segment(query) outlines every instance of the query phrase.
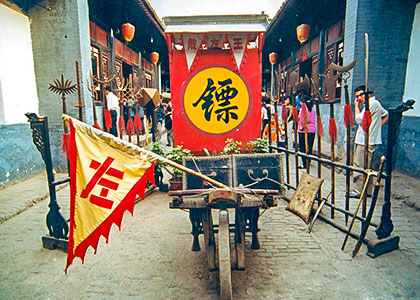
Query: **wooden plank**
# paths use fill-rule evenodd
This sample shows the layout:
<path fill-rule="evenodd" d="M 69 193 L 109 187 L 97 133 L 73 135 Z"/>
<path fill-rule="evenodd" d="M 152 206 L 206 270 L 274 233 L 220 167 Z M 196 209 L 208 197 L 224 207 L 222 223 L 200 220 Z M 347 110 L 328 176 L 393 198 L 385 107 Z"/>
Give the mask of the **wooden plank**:
<path fill-rule="evenodd" d="M 207 206 L 207 204 L 204 198 L 185 198 L 187 199 L 183 199 L 181 203 L 179 203 L 175 201 L 170 202 L 169 207 L 173 209 L 182 209 L 201 208 L 206 208 Z"/>
<path fill-rule="evenodd" d="M 236 257 L 237 269 L 240 270 L 245 270 L 245 227 L 246 225 L 244 216 L 242 212 L 238 209 L 236 209 L 235 212 L 235 241 Z"/>
<path fill-rule="evenodd" d="M 213 191 L 233 190 L 235 192 L 239 194 L 243 194 L 270 195 L 278 195 L 280 194 L 278 190 L 262 189 L 257 189 L 237 188 L 233 188 L 235 189 L 229 188 L 224 189 L 222 188 L 219 188 L 215 189 L 196 189 L 184 190 L 170 191 L 167 195 L 172 197 L 176 196 L 180 196 L 197 195 L 201 194 L 206 195 Z"/>
<path fill-rule="evenodd" d="M 213 271 L 217 269 L 216 262 L 216 248 L 214 232 L 213 227 L 213 223 L 211 209 L 209 209 L 211 208 L 207 209 L 203 212 L 202 221 L 203 230 L 205 245 L 207 252 L 208 265 L 210 270 Z"/>
<path fill-rule="evenodd" d="M 219 273 L 220 295 L 220 299 L 226 299 L 231 300 L 232 298 L 231 268 L 230 259 L 230 250 L 229 227 L 229 212 L 225 209 L 219 209 L 219 237 L 218 241 L 219 266 Z"/>

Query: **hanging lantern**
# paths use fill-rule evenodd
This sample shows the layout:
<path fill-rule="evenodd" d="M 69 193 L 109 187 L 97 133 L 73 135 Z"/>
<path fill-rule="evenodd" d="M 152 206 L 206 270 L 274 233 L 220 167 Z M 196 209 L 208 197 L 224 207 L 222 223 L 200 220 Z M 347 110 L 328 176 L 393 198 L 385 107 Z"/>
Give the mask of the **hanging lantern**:
<path fill-rule="evenodd" d="M 155 52 L 152 52 L 150 55 L 150 61 L 154 64 L 156 64 L 159 60 L 159 53 Z"/>
<path fill-rule="evenodd" d="M 308 40 L 310 32 L 310 26 L 306 24 L 301 24 L 296 28 L 297 38 L 298 39 L 300 43 L 302 43 Z"/>
<path fill-rule="evenodd" d="M 124 38 L 127 42 L 129 42 L 134 38 L 135 30 L 135 26 L 129 23 L 126 23 L 122 25 L 122 34 Z"/>
<path fill-rule="evenodd" d="M 272 65 L 274 65 L 277 61 L 278 56 L 277 53 L 273 52 L 269 54 L 269 60 Z"/>

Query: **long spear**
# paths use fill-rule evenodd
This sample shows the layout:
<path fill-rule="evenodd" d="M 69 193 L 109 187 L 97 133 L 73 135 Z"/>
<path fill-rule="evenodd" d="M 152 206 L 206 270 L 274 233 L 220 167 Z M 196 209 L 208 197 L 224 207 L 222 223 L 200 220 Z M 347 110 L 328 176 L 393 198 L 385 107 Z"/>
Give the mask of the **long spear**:
<path fill-rule="evenodd" d="M 105 128 L 107 132 L 110 132 L 110 128 L 112 127 L 112 121 L 110 111 L 108 107 L 107 97 L 104 97 L 104 118 Z M 114 80 L 116 76 L 114 74 L 111 78 L 102 80 L 92 75 L 92 71 L 91 73 L 91 77 L 94 81 L 98 83 L 102 86 L 105 86 L 109 84 Z"/>
<path fill-rule="evenodd" d="M 364 223 L 363 224 L 362 230 L 358 241 L 353 251 L 352 255 L 353 259 L 357 254 L 358 253 L 366 235 L 370 224 L 371 219 L 372 219 L 379 193 L 381 179 L 385 160 L 385 156 L 382 156 L 381 159 L 379 170 L 377 177 L 377 182 L 376 182 L 372 197 L 372 202 L 371 200 L 370 208 Z"/>
<path fill-rule="evenodd" d="M 365 90 L 364 94 L 365 100 L 365 104 L 364 106 L 365 110 L 363 119 L 362 123 L 362 127 L 365 132 L 365 137 L 364 160 L 364 169 L 369 169 L 369 131 L 370 125 L 372 121 L 372 118 L 369 105 L 369 94 L 371 93 L 368 89 L 368 74 L 369 52 L 369 40 L 368 35 L 369 34 L 365 33 Z M 366 215 L 366 193 L 363 198 L 362 216 L 365 217 Z M 364 177 L 366 180 L 366 175 Z"/>
<path fill-rule="evenodd" d="M 119 135 L 122 140 L 123 137 L 123 132 L 125 129 L 125 125 L 123 115 L 123 110 L 124 98 L 125 100 L 124 94 L 127 90 L 128 86 L 128 81 L 126 84 L 124 78 L 122 78 L 121 86 L 120 84 L 119 86 L 117 81 L 117 91 L 119 95 L 120 117 L 119 115 L 119 118 L 118 123 Z"/>
<path fill-rule="evenodd" d="M 75 63 L 76 69 L 76 74 L 77 80 L 76 85 L 77 83 L 78 100 L 78 104 L 75 105 L 75 107 L 78 107 L 79 111 L 79 120 L 83 122 L 83 107 L 85 107 L 86 106 L 82 103 L 81 94 L 81 89 L 80 76 L 79 67 L 79 63 L 76 59 Z"/>
<path fill-rule="evenodd" d="M 49 85 L 48 89 L 52 92 L 57 94 L 61 94 L 62 102 L 62 106 L 63 114 L 67 114 L 66 101 L 66 95 L 70 94 L 76 91 L 77 88 L 75 83 L 72 86 L 72 82 L 69 80 L 64 81 L 64 76 L 65 75 L 61 74 L 61 80 L 60 82 L 57 78 L 54 82 L 54 84 L 49 83 Z M 69 139 L 68 126 L 67 121 L 64 120 L 63 123 L 64 128 L 63 139 L 62 149 L 64 153 L 68 153 L 68 143 Z"/>
<path fill-rule="evenodd" d="M 131 74 L 129 75 L 128 90 L 127 88 L 128 94 L 127 100 L 128 112 L 128 119 L 126 129 L 127 135 L 128 133 L 128 139 L 130 143 L 131 141 L 131 135 L 134 134 L 134 127 L 133 123 L 131 119 L 131 112 L 132 106 L 135 103 L 130 101 L 134 101 L 134 91 L 132 79 L 132 75 Z"/>
<path fill-rule="evenodd" d="M 97 118 L 96 110 L 96 106 L 95 101 L 96 103 L 97 92 L 95 88 L 95 84 L 93 78 L 92 72 L 90 72 L 90 75 L 91 81 L 89 85 L 89 81 L 86 79 L 88 87 L 89 92 L 91 92 L 92 96 L 91 95 L 92 101 L 93 122 L 94 121 L 93 127 L 98 128 L 96 129 L 101 129 L 98 123 Z"/>
<path fill-rule="evenodd" d="M 354 214 L 353 217 L 353 218 L 348 229 L 344 240 L 342 245 L 341 250 L 344 250 L 345 247 L 347 242 L 348 238 L 349 237 L 355 221 L 362 202 L 364 197 L 365 196 L 368 183 L 369 180 L 371 176 L 375 176 L 377 173 L 370 170 L 366 170 L 366 180 L 364 181 L 364 185 L 360 196 L 359 201 Z"/>
<path fill-rule="evenodd" d="M 330 64 L 329 68 L 338 72 L 340 77 L 344 82 L 345 98 L 344 117 L 344 121 L 346 129 L 346 164 L 350 166 L 351 140 L 351 130 L 353 126 L 353 117 L 351 108 L 350 103 L 350 98 L 348 88 L 348 80 L 351 75 L 349 72 L 355 65 L 358 59 L 354 59 L 349 65 L 343 66 L 339 66 L 333 63 Z M 350 193 L 350 170 L 346 168 L 346 190 L 345 209 L 348 211 L 350 207 L 349 195 Z M 348 215 L 345 215 L 345 221 L 347 225 L 348 219 Z"/>

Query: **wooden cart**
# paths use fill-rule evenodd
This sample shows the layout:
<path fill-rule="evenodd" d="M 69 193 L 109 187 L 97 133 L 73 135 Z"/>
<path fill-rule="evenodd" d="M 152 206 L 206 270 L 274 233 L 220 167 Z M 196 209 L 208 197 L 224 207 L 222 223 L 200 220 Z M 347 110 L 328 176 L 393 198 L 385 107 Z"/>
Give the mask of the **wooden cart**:
<path fill-rule="evenodd" d="M 260 209 L 267 209 L 276 205 L 275 197 L 282 191 L 282 160 L 279 154 L 267 154 L 265 155 L 244 155 L 221 157 L 188 158 L 184 160 L 184 165 L 191 167 L 191 162 L 198 170 L 222 181 L 232 187 L 226 188 L 209 188 L 201 181 L 202 188 L 188 189 L 196 186 L 200 181 L 184 175 L 183 185 L 184 190 L 168 192 L 173 198 L 169 208 L 185 209 L 189 210 L 189 216 L 192 226 L 193 243 L 192 250 L 200 252 L 199 235 L 203 234 L 209 267 L 211 271 L 219 270 L 220 299 L 232 299 L 231 270 L 245 270 L 245 232 L 252 232 L 251 249 L 260 249 L 258 237 L 258 222 L 260 215 Z M 213 214 L 217 210 L 218 222 L 213 223 Z M 253 189 L 240 187 L 244 183 L 252 185 Z M 234 217 L 234 221 L 229 223 L 229 210 Z M 229 233 L 233 231 L 232 242 Z M 215 233 L 219 233 L 216 240 Z"/>

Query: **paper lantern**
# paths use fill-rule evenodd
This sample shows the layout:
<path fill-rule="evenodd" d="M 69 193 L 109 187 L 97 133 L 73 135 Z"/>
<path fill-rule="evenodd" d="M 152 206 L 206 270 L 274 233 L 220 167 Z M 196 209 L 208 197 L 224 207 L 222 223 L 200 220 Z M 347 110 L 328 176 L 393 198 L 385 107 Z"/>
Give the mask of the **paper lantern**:
<path fill-rule="evenodd" d="M 269 54 L 269 60 L 271 64 L 275 64 L 277 61 L 278 56 L 277 53 L 273 52 Z"/>
<path fill-rule="evenodd" d="M 298 39 L 300 43 L 302 43 L 308 40 L 310 32 L 310 26 L 306 24 L 300 24 L 296 29 L 297 35 L 297 39 Z"/>
<path fill-rule="evenodd" d="M 126 23 L 122 25 L 122 34 L 124 38 L 127 42 L 129 42 L 134 38 L 135 30 L 135 26 L 129 23 Z"/>
<path fill-rule="evenodd" d="M 152 52 L 150 55 L 150 61 L 154 64 L 156 64 L 159 60 L 159 53 L 155 52 Z"/>

